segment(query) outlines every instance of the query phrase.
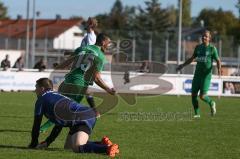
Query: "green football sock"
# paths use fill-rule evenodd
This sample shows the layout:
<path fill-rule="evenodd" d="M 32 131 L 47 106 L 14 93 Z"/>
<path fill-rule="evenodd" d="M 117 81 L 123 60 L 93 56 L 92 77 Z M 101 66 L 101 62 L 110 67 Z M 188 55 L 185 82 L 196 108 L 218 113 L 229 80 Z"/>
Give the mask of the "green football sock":
<path fill-rule="evenodd" d="M 199 115 L 200 113 L 199 107 L 198 103 L 197 96 L 192 96 L 192 104 L 194 108 L 194 111 L 195 115 Z"/>
<path fill-rule="evenodd" d="M 211 107 L 213 101 L 207 96 L 206 95 L 203 97 L 203 101 L 209 105 Z"/>
<path fill-rule="evenodd" d="M 48 129 L 53 125 L 55 124 L 53 123 L 49 120 L 43 124 L 40 128 L 40 132 L 44 132 Z"/>

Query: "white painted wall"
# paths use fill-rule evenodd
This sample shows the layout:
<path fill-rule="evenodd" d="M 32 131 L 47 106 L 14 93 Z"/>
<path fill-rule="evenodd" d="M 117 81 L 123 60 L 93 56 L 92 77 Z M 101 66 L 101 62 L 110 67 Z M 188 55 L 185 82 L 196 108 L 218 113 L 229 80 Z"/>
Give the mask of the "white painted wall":
<path fill-rule="evenodd" d="M 53 49 L 75 49 L 80 46 L 80 44 L 83 38 L 83 36 L 74 36 L 74 33 L 79 33 L 80 35 L 83 31 L 77 26 L 73 26 L 73 27 L 69 29 L 65 32 L 60 35 L 53 40 Z"/>

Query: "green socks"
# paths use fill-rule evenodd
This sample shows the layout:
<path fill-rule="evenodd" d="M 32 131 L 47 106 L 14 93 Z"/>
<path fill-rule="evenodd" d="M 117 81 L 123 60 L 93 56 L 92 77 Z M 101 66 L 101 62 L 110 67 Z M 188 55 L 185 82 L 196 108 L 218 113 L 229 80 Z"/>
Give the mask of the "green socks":
<path fill-rule="evenodd" d="M 195 115 L 199 115 L 200 112 L 198 102 L 197 96 L 192 96 L 192 104 L 194 108 L 194 111 Z M 211 107 L 213 103 L 213 99 L 212 101 L 207 95 L 205 95 L 202 100 L 206 103 Z"/>
<path fill-rule="evenodd" d="M 213 102 L 209 97 L 205 95 L 203 98 L 203 101 L 209 105 L 211 107 L 212 106 L 212 102 Z"/>
<path fill-rule="evenodd" d="M 53 125 L 55 124 L 53 123 L 49 120 L 43 124 L 40 128 L 40 129 L 41 134 L 42 132 L 46 132 L 47 128 L 48 129 Z"/>
<path fill-rule="evenodd" d="M 199 107 L 198 103 L 197 96 L 192 96 L 192 102 L 194 109 L 194 111 L 195 115 L 199 115 L 200 111 L 199 112 Z"/>

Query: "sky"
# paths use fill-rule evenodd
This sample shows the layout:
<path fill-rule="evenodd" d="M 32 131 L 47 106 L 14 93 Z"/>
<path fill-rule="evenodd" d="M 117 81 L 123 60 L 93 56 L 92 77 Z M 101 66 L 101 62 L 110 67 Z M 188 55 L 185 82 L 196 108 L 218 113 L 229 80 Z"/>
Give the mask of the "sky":
<path fill-rule="evenodd" d="M 56 14 L 60 14 L 62 18 L 68 18 L 74 15 L 77 16 L 81 16 L 85 18 L 99 14 L 108 13 L 114 4 L 115 0 L 36 0 L 36 11 L 40 12 L 39 18 L 44 19 L 52 19 L 56 17 Z M 235 6 L 239 0 L 192 0 L 191 13 L 192 17 L 196 17 L 202 9 L 207 8 L 212 8 L 216 9 L 221 8 L 226 11 L 226 10 L 231 11 L 238 17 L 238 10 Z M 8 14 L 12 19 L 16 19 L 17 15 L 22 15 L 23 18 L 26 18 L 27 0 L 0 0 L 8 9 Z M 144 2 L 147 0 L 121 0 L 124 6 L 126 5 L 131 6 L 140 6 L 144 7 Z M 178 0 L 159 0 L 163 8 L 164 8 L 173 4 L 176 8 Z M 32 17 L 32 7 L 29 9 L 31 10 L 30 17 Z M 30 0 L 31 6 L 33 0 Z"/>

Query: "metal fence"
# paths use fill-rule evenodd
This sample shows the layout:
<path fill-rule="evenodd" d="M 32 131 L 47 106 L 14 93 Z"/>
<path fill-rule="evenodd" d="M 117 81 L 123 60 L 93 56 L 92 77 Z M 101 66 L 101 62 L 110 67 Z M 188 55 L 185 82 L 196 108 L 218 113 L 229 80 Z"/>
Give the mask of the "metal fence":
<path fill-rule="evenodd" d="M 112 38 L 112 46 L 108 53 L 114 54 L 123 53 L 127 54 L 128 58 L 127 60 L 132 62 L 143 61 L 152 61 L 159 62 L 171 65 L 175 65 L 173 61 L 177 60 L 177 32 L 152 32 L 146 31 L 144 32 L 113 30 L 105 32 Z M 30 33 L 30 42 L 28 47 L 29 53 L 25 59 L 27 63 L 29 63 L 28 67 L 32 67 L 34 63 L 36 63 L 39 58 L 44 58 L 49 68 L 52 68 L 53 63 L 58 63 L 64 60 L 63 53 L 66 50 L 74 50 L 78 46 L 80 46 L 80 41 L 75 40 L 82 38 L 83 34 L 82 32 L 77 32 L 72 35 L 68 35 L 57 43 L 54 40 L 59 37 L 54 37 L 52 33 L 61 32 L 62 27 L 51 28 L 43 27 L 42 32 L 37 35 L 35 40 L 34 49 L 33 51 L 32 35 Z M 224 65 L 236 68 L 239 70 L 240 56 L 240 46 L 235 42 L 233 37 L 216 35 L 213 35 L 212 42 L 217 48 Z M 8 27 L 5 32 L 0 32 L 0 49 L 5 50 L 27 50 L 26 37 L 26 28 L 14 28 Z M 201 39 L 201 35 L 197 32 L 192 34 L 183 34 L 182 41 L 181 61 L 184 61 L 191 56 L 196 45 L 200 43 Z M 169 66 L 170 73 L 174 73 L 174 67 Z M 194 71 L 194 67 L 191 71 L 186 71 L 186 73 Z M 69 47 L 64 47 L 66 43 Z M 18 35 L 13 33 L 18 33 Z"/>

